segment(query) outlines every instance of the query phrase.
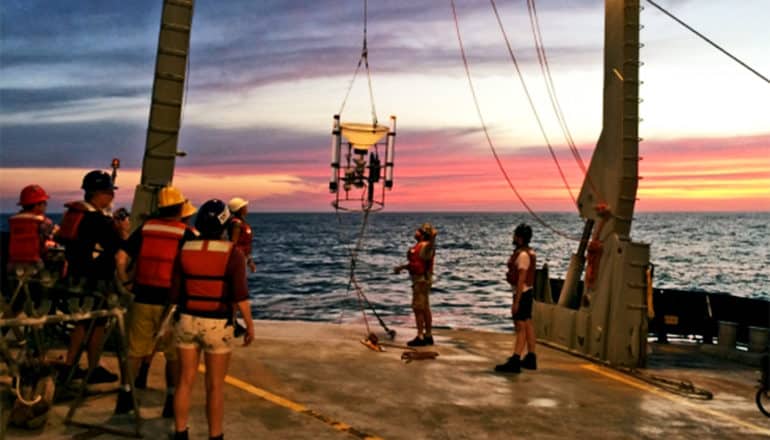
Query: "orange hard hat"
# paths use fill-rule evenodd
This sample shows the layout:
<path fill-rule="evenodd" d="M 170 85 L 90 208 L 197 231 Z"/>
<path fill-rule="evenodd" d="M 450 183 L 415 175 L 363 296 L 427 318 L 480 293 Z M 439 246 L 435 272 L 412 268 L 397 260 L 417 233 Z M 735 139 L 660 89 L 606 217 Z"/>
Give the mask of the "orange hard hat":
<path fill-rule="evenodd" d="M 48 200 L 49 196 L 46 192 L 41 186 L 32 184 L 34 185 L 29 185 L 23 188 L 20 194 L 20 199 L 18 205 L 26 206 L 29 205 L 34 205 Z"/>

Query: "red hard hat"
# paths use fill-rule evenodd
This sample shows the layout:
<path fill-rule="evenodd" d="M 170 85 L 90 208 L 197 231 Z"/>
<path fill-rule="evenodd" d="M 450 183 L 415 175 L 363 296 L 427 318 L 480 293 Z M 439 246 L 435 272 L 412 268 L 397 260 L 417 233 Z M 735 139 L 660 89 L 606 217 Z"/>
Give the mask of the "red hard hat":
<path fill-rule="evenodd" d="M 27 205 L 32 205 L 40 203 L 49 199 L 49 196 L 43 188 L 38 185 L 28 185 L 22 189 L 20 195 L 20 199 L 18 205 L 26 206 Z"/>

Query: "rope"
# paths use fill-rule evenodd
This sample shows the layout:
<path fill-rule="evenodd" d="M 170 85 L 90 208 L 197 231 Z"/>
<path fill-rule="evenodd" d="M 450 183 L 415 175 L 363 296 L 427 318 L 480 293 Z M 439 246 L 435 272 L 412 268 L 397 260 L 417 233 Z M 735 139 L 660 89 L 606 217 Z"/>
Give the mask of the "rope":
<path fill-rule="evenodd" d="M 373 127 L 377 125 L 378 121 L 375 104 L 371 77 L 371 73 L 368 60 L 368 46 L 367 42 L 368 26 L 368 0 L 364 0 L 363 31 L 363 39 L 361 55 L 358 62 L 352 78 L 348 86 L 346 93 L 339 110 L 338 114 L 341 115 L 345 107 L 348 98 L 351 92 L 361 66 L 363 64 L 366 70 L 369 94 L 371 107 L 372 123 Z"/>
<path fill-rule="evenodd" d="M 493 9 L 500 29 L 508 50 L 510 56 L 521 83 L 531 109 L 534 115 L 541 133 L 544 139 L 548 149 L 555 163 L 561 178 L 574 204 L 578 205 L 569 184 L 556 156 L 553 148 L 549 140 L 530 93 L 523 76 L 503 25 L 494 0 L 490 0 Z"/>
<path fill-rule="evenodd" d="M 450 0 L 458 42 L 466 74 L 478 117 L 483 131 L 488 144 L 500 170 L 512 191 L 513 191 L 519 201 L 536 221 L 547 229 L 560 236 L 572 240 L 579 241 L 578 237 L 571 236 L 554 228 L 537 215 L 527 203 L 518 191 L 508 175 L 499 157 L 489 134 L 489 132 L 483 117 L 473 83 L 469 65 L 462 40 L 459 25 L 459 21 L 454 0 Z"/>
<path fill-rule="evenodd" d="M 542 34 L 540 28 L 535 4 L 535 0 L 527 0 L 527 4 L 531 27 L 532 31 L 539 63 L 551 104 L 563 134 L 570 150 L 577 164 L 581 170 L 592 191 L 597 197 L 600 203 L 606 203 L 604 197 L 600 194 L 589 175 L 575 142 L 569 129 L 562 109 L 556 94 L 556 91 L 542 38 Z"/>
<path fill-rule="evenodd" d="M 653 1 L 651 0 L 647 0 L 647 2 L 693 33 L 718 50 L 766 82 L 770 83 L 770 79 L 757 71 L 744 62 L 739 59 L 717 44 L 693 28 L 688 25 L 668 11 Z"/>

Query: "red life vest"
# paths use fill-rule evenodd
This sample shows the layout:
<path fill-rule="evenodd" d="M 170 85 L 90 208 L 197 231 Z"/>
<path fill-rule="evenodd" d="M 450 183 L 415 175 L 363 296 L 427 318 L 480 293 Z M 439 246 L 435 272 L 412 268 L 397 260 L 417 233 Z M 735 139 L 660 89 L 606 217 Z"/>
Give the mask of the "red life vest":
<path fill-rule="evenodd" d="M 526 286 L 533 286 L 534 284 L 536 264 L 536 254 L 530 247 L 523 247 L 522 248 L 516 249 L 509 259 L 507 264 L 508 266 L 508 270 L 506 276 L 507 281 L 514 287 L 518 285 L 519 269 L 516 264 L 516 262 L 520 253 L 525 252 L 529 255 L 530 261 L 529 267 L 527 269 L 526 278 L 524 282 Z"/>
<path fill-rule="evenodd" d="M 172 273 L 175 260 L 178 253 L 180 240 L 184 237 L 187 226 L 180 221 L 161 219 L 150 219 L 141 228 L 142 244 L 137 260 L 136 282 L 140 285 L 167 288 L 171 287 Z"/>
<path fill-rule="evenodd" d="M 41 225 L 47 220 L 43 215 L 21 212 L 9 218 L 9 225 L 10 229 L 8 259 L 10 263 L 38 263 L 42 261 L 42 253 L 43 243 L 41 243 L 40 230 Z"/>
<path fill-rule="evenodd" d="M 426 241 L 420 241 L 407 251 L 408 267 L 409 273 L 412 275 L 425 275 L 433 272 L 434 258 L 433 254 L 427 262 L 420 257 L 421 250 L 430 243 Z"/>
<path fill-rule="evenodd" d="M 252 229 L 249 224 L 242 219 L 234 216 L 231 221 L 233 230 L 236 226 L 240 226 L 240 232 L 238 240 L 235 244 L 235 247 L 243 252 L 244 255 L 248 260 L 251 256 L 253 234 Z"/>
<path fill-rule="evenodd" d="M 185 242 L 182 248 L 181 255 L 181 264 L 184 289 L 184 293 L 180 305 L 183 310 L 195 314 L 226 317 L 229 313 L 230 305 L 225 297 L 228 290 L 225 277 L 227 265 L 233 248 L 232 242 L 217 240 L 194 240 Z"/>
<path fill-rule="evenodd" d="M 96 209 L 82 201 L 68 202 L 64 205 L 69 209 L 65 213 L 61 221 L 59 230 L 56 235 L 56 240 L 65 245 L 71 242 L 77 241 L 79 226 L 86 212 L 95 210 Z"/>

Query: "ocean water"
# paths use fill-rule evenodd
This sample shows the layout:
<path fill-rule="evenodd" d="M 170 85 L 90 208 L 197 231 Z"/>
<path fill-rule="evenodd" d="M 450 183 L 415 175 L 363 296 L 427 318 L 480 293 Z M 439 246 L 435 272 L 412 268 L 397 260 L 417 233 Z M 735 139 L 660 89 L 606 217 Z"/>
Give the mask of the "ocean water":
<path fill-rule="evenodd" d="M 431 297 L 434 325 L 441 327 L 499 330 L 509 329 L 510 288 L 504 278 L 506 261 L 512 250 L 511 241 L 513 227 L 523 220 L 534 227 L 533 245 L 538 255 L 538 267 L 547 262 L 551 277 L 563 277 L 571 254 L 577 249 L 577 242 L 556 236 L 522 213 L 384 213 L 370 215 L 362 250 L 358 256 L 355 273 L 365 295 L 388 325 L 412 325 L 410 285 L 406 273 L 394 275 L 391 268 L 404 262 L 406 250 L 413 244 L 414 231 L 422 222 L 430 221 L 438 230 L 434 288 Z M 347 322 L 361 321 L 361 313 L 354 289 L 349 289 L 350 253 L 361 226 L 362 214 L 251 214 L 249 220 L 255 230 L 254 249 L 257 272 L 248 276 L 255 318 Z M 633 240 L 651 243 L 651 261 L 656 265 L 654 287 L 708 291 L 770 300 L 770 213 L 641 213 L 636 216 L 632 231 Z M 545 213 L 543 219 L 558 230 L 580 236 L 583 224 L 575 214 Z M 377 327 L 377 319 L 370 316 L 369 323 Z"/>
<path fill-rule="evenodd" d="M 423 221 L 431 222 L 438 231 L 434 286 L 431 299 L 435 327 L 510 330 L 510 288 L 505 279 L 505 264 L 512 250 L 511 239 L 513 227 L 521 221 L 532 225 L 534 232 L 532 244 L 538 254 L 538 267 L 547 262 L 551 277 L 563 277 L 571 255 L 578 243 L 553 234 L 524 213 L 396 213 L 382 212 L 370 215 L 362 248 L 358 256 L 355 273 L 365 295 L 388 325 L 412 327 L 411 292 L 407 273 L 393 274 L 392 268 L 405 262 L 406 251 L 414 242 L 414 231 Z M 249 220 L 254 230 L 254 255 L 258 271 L 248 275 L 253 314 L 256 319 L 302 320 L 335 322 L 362 322 L 361 310 L 354 289 L 349 289 L 350 255 L 361 227 L 362 214 L 307 213 L 303 214 L 249 214 Z M 636 215 L 631 234 L 634 240 L 651 243 L 651 261 L 656 265 L 654 287 L 704 291 L 770 300 L 770 213 L 640 213 Z M 541 217 L 556 229 L 577 236 L 582 232 L 582 221 L 573 213 L 544 213 Z M 367 309 L 370 325 L 379 326 Z M 7 215 L 2 215 L 0 221 L 5 230 Z M 61 216 L 51 215 L 55 222 Z"/>

